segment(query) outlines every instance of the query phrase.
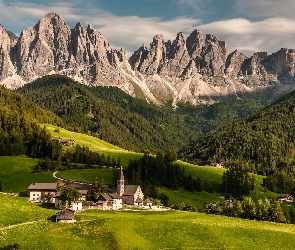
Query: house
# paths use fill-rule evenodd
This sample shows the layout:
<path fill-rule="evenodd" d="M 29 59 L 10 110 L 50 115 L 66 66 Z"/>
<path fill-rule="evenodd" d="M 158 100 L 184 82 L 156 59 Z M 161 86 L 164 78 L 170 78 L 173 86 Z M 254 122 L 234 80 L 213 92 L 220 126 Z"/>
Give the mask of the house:
<path fill-rule="evenodd" d="M 54 197 L 56 193 L 56 189 L 57 183 L 32 183 L 28 188 L 29 192 L 30 190 L 30 194 L 29 201 L 32 202 L 49 202 L 53 203 L 55 202 L 55 198 Z"/>
<path fill-rule="evenodd" d="M 292 195 L 288 194 L 281 194 L 277 199 L 277 201 L 282 203 L 283 202 L 293 202 L 293 198 Z"/>
<path fill-rule="evenodd" d="M 125 185 L 124 182 L 124 178 L 122 166 L 120 168 L 119 177 L 117 181 L 117 193 L 121 195 L 119 196 L 122 196 L 123 202 L 123 204 L 129 205 L 133 205 L 142 206 L 143 201 L 144 199 L 144 195 L 139 185 Z"/>
<path fill-rule="evenodd" d="M 62 222 L 73 223 L 75 221 L 74 218 L 74 211 L 70 209 L 63 209 L 63 210 L 57 213 L 56 216 L 56 222 Z"/>
<path fill-rule="evenodd" d="M 74 146 L 75 141 L 72 139 L 63 139 L 59 141 L 61 142 L 60 143 L 66 146 L 70 146 L 70 147 Z"/>
<path fill-rule="evenodd" d="M 101 194 L 98 198 L 98 203 L 97 201 L 98 206 L 99 206 L 104 210 L 117 210 L 122 209 L 122 197 L 118 194 Z"/>
<path fill-rule="evenodd" d="M 70 209 L 74 211 L 79 211 L 83 209 L 83 200 L 80 199 L 72 202 L 71 205 L 68 205 L 68 203 L 63 201 L 61 198 L 61 194 L 59 193 L 58 193 L 54 196 L 55 200 L 55 208 L 60 209 Z"/>
<path fill-rule="evenodd" d="M 217 168 L 224 168 L 224 164 L 222 163 L 212 163 L 209 165 Z"/>
<path fill-rule="evenodd" d="M 56 208 L 60 209 L 64 209 L 68 207 L 68 205 L 64 203 L 61 199 L 61 194 L 56 192 L 57 184 L 58 183 L 33 183 L 27 188 L 30 192 L 30 196 L 29 201 L 34 202 L 49 202 L 54 203 Z M 59 184 L 64 186 L 65 187 L 71 187 L 76 189 L 80 192 L 82 196 L 76 201 L 72 203 L 70 207 L 75 211 L 82 210 L 83 206 L 82 205 L 85 200 L 88 193 L 91 189 L 92 187 L 90 184 L 78 183 L 66 181 L 64 179 L 64 181 L 59 183 Z"/>
<path fill-rule="evenodd" d="M 219 196 L 217 197 L 224 199 L 225 200 L 229 200 L 233 199 L 232 195 L 228 193 L 221 193 L 216 195 Z"/>
<path fill-rule="evenodd" d="M 147 199 L 143 201 L 143 206 L 148 207 L 150 207 L 151 209 L 152 203 L 153 202 L 148 199 Z"/>
<path fill-rule="evenodd" d="M 50 140 L 52 141 L 56 141 L 60 142 L 62 139 L 59 137 L 51 137 Z"/>

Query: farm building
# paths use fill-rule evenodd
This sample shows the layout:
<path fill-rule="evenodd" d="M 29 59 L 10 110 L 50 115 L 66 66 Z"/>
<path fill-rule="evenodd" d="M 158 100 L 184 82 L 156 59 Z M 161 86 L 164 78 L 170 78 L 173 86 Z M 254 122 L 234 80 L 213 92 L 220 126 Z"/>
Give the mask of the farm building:
<path fill-rule="evenodd" d="M 287 202 L 293 202 L 293 196 L 289 194 L 281 194 L 277 199 L 277 201 L 282 202 L 280 203 Z"/>
<path fill-rule="evenodd" d="M 70 209 L 63 209 L 63 210 L 57 213 L 56 216 L 56 222 L 66 222 L 71 223 L 75 221 L 74 218 L 74 211 Z"/>
<path fill-rule="evenodd" d="M 49 202 L 54 203 L 55 201 L 54 195 L 55 197 L 57 183 L 32 183 L 28 188 L 29 192 L 30 190 L 30 194 L 29 201 L 32 202 Z"/>

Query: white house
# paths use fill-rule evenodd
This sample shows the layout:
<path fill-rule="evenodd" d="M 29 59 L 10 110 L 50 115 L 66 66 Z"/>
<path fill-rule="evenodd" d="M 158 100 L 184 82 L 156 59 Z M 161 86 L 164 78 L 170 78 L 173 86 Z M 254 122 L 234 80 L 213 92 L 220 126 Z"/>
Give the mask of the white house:
<path fill-rule="evenodd" d="M 280 203 L 287 202 L 293 202 L 293 198 L 292 195 L 288 194 L 281 194 L 277 199 L 277 201 L 282 202 Z"/>
<path fill-rule="evenodd" d="M 97 204 L 104 210 L 117 210 L 122 209 L 122 197 L 118 194 L 101 194 L 98 198 Z"/>
<path fill-rule="evenodd" d="M 30 190 L 30 194 L 29 201 L 32 202 L 49 202 L 54 203 L 55 201 L 54 195 L 55 197 L 57 183 L 32 183 L 28 188 L 29 192 Z"/>
<path fill-rule="evenodd" d="M 67 202 L 65 203 L 59 198 L 61 197 L 59 193 L 57 195 L 56 193 L 55 200 L 55 208 L 60 209 L 70 209 L 74 211 L 79 211 L 83 209 L 83 201 L 81 200 L 73 201 L 70 206 L 69 206 Z"/>

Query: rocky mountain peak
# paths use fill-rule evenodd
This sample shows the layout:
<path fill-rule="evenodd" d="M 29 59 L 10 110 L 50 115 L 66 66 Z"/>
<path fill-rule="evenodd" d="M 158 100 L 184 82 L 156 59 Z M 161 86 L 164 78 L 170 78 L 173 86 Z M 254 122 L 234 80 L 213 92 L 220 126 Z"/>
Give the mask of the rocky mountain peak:
<path fill-rule="evenodd" d="M 0 83 L 10 88 L 15 88 L 44 75 L 53 73 L 66 75 L 84 84 L 95 85 L 117 86 L 134 97 L 138 93 L 145 96 L 148 100 L 158 103 L 155 96 L 161 99 L 177 101 L 190 101 L 194 103 L 206 102 L 207 103 L 219 101 L 229 96 L 255 96 L 255 92 L 276 87 L 275 95 L 294 89 L 295 73 L 295 50 L 284 48 L 270 55 L 265 52 L 259 52 L 248 58 L 236 50 L 231 53 L 228 52 L 224 41 L 219 41 L 213 34 L 207 34 L 205 40 L 200 30 L 196 29 L 186 38 L 182 32 L 178 33 L 173 41 L 165 41 L 163 35 L 155 35 L 148 48 L 143 45 L 131 55 L 128 61 L 125 49 L 113 49 L 103 35 L 90 24 L 85 28 L 79 21 L 74 28 L 70 29 L 65 21 L 57 13 L 47 13 L 34 27 L 30 27 L 23 31 L 19 38 L 8 32 L 0 25 Z"/>
<path fill-rule="evenodd" d="M 202 52 L 203 44 L 203 36 L 201 31 L 197 29 L 195 29 L 189 36 L 186 41 L 187 50 L 191 58 L 194 60 L 198 57 L 200 57 Z"/>

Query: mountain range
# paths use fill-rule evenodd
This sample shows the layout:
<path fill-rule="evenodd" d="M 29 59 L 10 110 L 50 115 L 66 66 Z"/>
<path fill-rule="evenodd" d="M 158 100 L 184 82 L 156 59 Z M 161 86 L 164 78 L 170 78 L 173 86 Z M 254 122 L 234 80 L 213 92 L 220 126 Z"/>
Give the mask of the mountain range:
<path fill-rule="evenodd" d="M 188 101 L 194 104 L 203 103 L 211 103 L 223 100 L 230 97 L 241 98 L 258 98 L 264 100 L 269 100 L 285 94 L 294 88 L 295 58 L 295 50 L 284 48 L 270 55 L 265 52 L 259 52 L 254 54 L 249 58 L 236 50 L 230 53 L 227 49 L 225 42 L 219 40 L 211 34 L 207 34 L 204 38 L 200 30 L 194 30 L 186 39 L 183 33 L 178 33 L 174 41 L 165 41 L 162 35 L 156 35 L 151 43 L 149 48 L 143 45 L 128 58 L 124 49 L 113 49 L 105 38 L 89 24 L 85 29 L 80 22 L 71 30 L 67 24 L 57 13 L 48 13 L 34 26 L 22 31 L 19 37 L 8 31 L 0 25 L 0 84 L 12 89 L 22 86 L 42 76 L 50 74 L 63 74 L 85 85 L 102 86 L 114 86 L 118 87 L 130 95 L 140 97 L 156 104 L 160 104 L 167 100 L 171 100 L 175 103 L 181 101 Z"/>

